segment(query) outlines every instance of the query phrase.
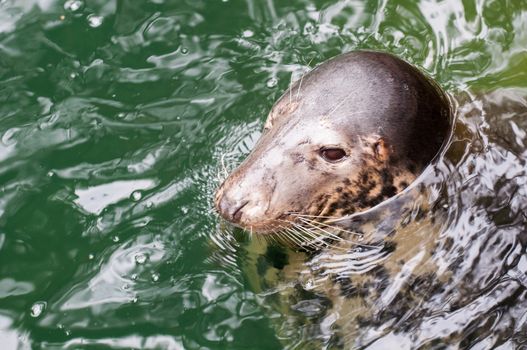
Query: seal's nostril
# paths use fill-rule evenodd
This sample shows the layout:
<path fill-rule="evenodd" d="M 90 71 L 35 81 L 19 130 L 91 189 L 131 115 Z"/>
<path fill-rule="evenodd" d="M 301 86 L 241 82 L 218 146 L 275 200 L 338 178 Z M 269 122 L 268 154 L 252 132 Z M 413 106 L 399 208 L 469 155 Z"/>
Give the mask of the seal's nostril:
<path fill-rule="evenodd" d="M 215 205 L 217 210 L 222 217 L 228 221 L 235 223 L 239 223 L 241 219 L 243 213 L 242 209 L 250 202 L 249 200 L 241 201 L 233 200 L 228 197 L 223 193 L 220 193 L 216 199 Z"/>
<path fill-rule="evenodd" d="M 250 202 L 248 201 L 244 201 L 237 209 L 236 208 L 232 214 L 232 221 L 236 223 L 240 221 L 242 214 L 242 209 Z"/>

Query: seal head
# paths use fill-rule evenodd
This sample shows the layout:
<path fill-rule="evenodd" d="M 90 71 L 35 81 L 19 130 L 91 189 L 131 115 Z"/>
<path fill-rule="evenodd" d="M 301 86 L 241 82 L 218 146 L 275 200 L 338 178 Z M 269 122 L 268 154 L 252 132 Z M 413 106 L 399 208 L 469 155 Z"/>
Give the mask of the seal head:
<path fill-rule="evenodd" d="M 300 216 L 338 217 L 365 210 L 393 196 L 408 186 L 434 158 L 449 135 L 451 110 L 447 97 L 436 84 L 413 66 L 390 54 L 378 52 L 358 51 L 341 55 L 324 62 L 290 87 L 274 105 L 267 119 L 262 136 L 249 156 L 225 181 L 216 192 L 215 206 L 222 217 L 240 227 L 264 234 L 268 234 L 287 227 Z"/>

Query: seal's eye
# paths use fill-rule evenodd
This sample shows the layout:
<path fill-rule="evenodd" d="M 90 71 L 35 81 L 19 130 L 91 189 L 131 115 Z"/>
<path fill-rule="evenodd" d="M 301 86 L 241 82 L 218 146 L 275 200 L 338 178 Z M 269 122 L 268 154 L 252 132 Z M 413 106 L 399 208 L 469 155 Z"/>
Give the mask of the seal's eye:
<path fill-rule="evenodd" d="M 346 156 L 346 152 L 343 149 L 339 148 L 323 148 L 320 150 L 320 154 L 323 159 L 329 162 L 336 162 L 341 160 Z"/>

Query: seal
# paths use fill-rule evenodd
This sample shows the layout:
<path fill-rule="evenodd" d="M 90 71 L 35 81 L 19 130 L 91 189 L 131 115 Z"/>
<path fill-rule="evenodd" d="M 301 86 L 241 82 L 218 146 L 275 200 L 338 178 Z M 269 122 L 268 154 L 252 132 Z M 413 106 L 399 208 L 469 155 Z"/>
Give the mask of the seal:
<path fill-rule="evenodd" d="M 245 243 L 241 267 L 252 290 L 259 294 L 259 304 L 276 322 L 276 330 L 287 348 L 367 349 L 410 348 L 426 349 L 447 346 L 462 348 L 518 347 L 527 343 L 525 313 L 517 312 L 527 306 L 527 240 L 525 149 L 525 91 L 512 94 L 495 92 L 481 97 L 450 98 L 430 79 L 408 63 L 386 53 L 360 51 L 342 55 L 323 63 L 292 86 L 278 101 L 270 112 L 261 138 L 250 155 L 225 181 L 216 194 L 215 205 L 221 215 L 236 226 L 259 233 Z"/>
<path fill-rule="evenodd" d="M 337 56 L 321 64 L 292 85 L 273 106 L 265 124 L 263 133 L 256 146 L 246 159 L 221 185 L 215 196 L 215 207 L 224 219 L 246 230 L 267 235 L 286 230 L 303 218 L 312 217 L 322 218 L 341 217 L 366 210 L 403 191 L 423 170 L 432 161 L 448 138 L 451 122 L 451 110 L 448 98 L 438 85 L 410 64 L 390 54 L 370 51 L 356 51 Z"/>

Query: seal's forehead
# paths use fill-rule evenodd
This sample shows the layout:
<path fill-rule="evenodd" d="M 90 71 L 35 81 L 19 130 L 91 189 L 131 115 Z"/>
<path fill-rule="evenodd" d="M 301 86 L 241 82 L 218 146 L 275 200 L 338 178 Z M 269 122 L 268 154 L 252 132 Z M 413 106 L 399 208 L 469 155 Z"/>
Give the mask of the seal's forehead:
<path fill-rule="evenodd" d="M 372 52 L 355 52 L 336 57 L 322 64 L 307 74 L 293 85 L 279 100 L 274 106 L 266 124 L 268 128 L 292 119 L 296 122 L 304 121 L 321 126 L 329 126 L 342 129 L 355 134 L 368 133 L 379 133 L 380 129 L 384 127 L 390 130 L 400 128 L 404 123 L 400 117 L 413 115 L 416 109 L 415 74 L 408 64 L 390 55 Z"/>
<path fill-rule="evenodd" d="M 396 80 L 395 74 L 382 65 L 369 62 L 357 62 L 357 60 L 339 60 L 335 62 L 331 61 L 319 67 L 306 77 L 304 82 L 298 87 L 299 91 L 298 95 L 303 103 L 304 111 L 311 110 L 323 115 L 336 116 L 340 115 L 342 111 L 355 113 L 372 110 L 373 105 L 378 112 L 384 112 L 391 104 L 393 98 L 398 95 L 400 81 Z"/>
<path fill-rule="evenodd" d="M 333 119 L 325 115 L 320 115 L 316 117 L 304 118 L 298 118 L 289 116 L 281 119 L 272 127 L 269 133 L 264 136 L 265 139 L 271 139 L 276 143 L 278 139 L 280 143 L 285 146 L 295 147 L 299 145 L 311 144 L 315 145 L 342 144 L 350 144 L 355 137 L 355 132 L 343 127 L 338 120 Z"/>

